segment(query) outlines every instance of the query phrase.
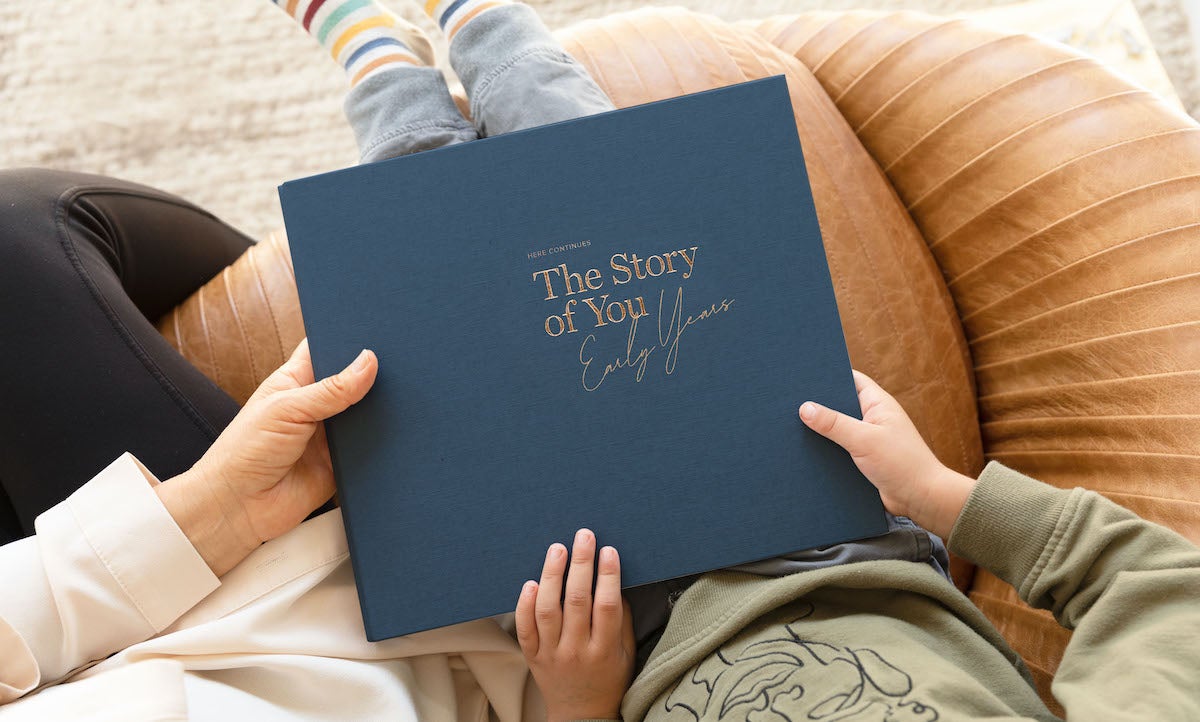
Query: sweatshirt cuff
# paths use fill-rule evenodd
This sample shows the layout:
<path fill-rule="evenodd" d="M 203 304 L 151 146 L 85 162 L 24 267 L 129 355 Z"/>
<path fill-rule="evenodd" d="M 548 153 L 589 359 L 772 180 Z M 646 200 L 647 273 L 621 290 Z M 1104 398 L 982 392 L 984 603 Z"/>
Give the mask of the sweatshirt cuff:
<path fill-rule="evenodd" d="M 1019 586 L 1036 564 L 1050 540 L 1068 501 L 1071 492 L 1052 487 L 992 461 L 985 468 L 957 520 L 947 541 L 949 550 L 992 572 L 1014 586 Z"/>
<path fill-rule="evenodd" d="M 218 587 L 220 582 L 159 500 L 153 488 L 161 482 L 131 454 L 125 453 L 61 504 L 42 515 L 37 522 L 39 526 L 74 525 L 127 598 L 156 633 L 171 625 L 175 620 Z"/>

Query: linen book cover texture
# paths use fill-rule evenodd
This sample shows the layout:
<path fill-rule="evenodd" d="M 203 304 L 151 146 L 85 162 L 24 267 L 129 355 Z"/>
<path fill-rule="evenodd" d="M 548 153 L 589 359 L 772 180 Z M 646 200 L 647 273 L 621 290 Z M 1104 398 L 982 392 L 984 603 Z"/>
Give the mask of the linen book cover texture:
<path fill-rule="evenodd" d="M 786 84 L 776 77 L 420 153 L 285 183 L 280 193 L 317 378 L 339 371 L 365 347 L 376 351 L 381 365 L 375 386 L 363 401 L 325 424 L 368 638 L 377 640 L 512 610 L 523 581 L 538 576 L 547 545 L 585 526 L 621 552 L 625 587 L 882 533 L 887 529 L 879 496 L 840 448 L 802 426 L 796 407 L 807 398 L 861 417 Z"/>

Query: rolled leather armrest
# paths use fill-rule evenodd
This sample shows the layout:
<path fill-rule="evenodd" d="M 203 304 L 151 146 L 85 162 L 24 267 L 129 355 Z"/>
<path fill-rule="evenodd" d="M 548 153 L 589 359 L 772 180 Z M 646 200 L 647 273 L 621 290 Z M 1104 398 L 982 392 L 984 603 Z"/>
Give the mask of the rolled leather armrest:
<path fill-rule="evenodd" d="M 895 188 L 932 251 L 961 317 L 978 385 L 982 439 L 986 456 L 1060 487 L 1085 486 L 1200 542 L 1200 419 L 1195 410 L 1200 382 L 1200 126 L 1172 106 L 1069 48 L 1033 38 L 910 13 L 844 13 L 769 19 L 753 25 L 757 31 L 809 66 Z M 988 573 L 975 578 L 972 596 L 1033 666 L 1045 694 L 1069 635 L 1050 619 L 1019 604 L 1012 590 Z"/>
<path fill-rule="evenodd" d="M 286 360 L 305 335 L 294 274 L 285 234 L 278 230 L 249 249 L 237 260 L 156 323 L 158 330 L 178 351 L 240 404 L 244 404 L 260 383 Z"/>

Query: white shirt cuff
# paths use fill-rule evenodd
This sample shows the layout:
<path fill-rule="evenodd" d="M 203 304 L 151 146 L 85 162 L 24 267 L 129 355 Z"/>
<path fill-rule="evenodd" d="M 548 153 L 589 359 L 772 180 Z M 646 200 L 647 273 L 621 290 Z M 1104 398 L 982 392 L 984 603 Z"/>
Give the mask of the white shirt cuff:
<path fill-rule="evenodd" d="M 153 487 L 161 483 L 131 454 L 126 452 L 61 504 L 44 513 L 37 521 L 39 536 L 52 531 L 80 532 L 133 605 L 157 634 L 219 586 L 220 582 L 161 503 Z"/>

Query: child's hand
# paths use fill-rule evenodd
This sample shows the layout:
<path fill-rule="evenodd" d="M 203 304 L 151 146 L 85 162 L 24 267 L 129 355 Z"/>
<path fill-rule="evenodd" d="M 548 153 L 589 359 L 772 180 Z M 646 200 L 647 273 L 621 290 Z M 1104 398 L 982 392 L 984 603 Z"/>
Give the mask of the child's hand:
<path fill-rule="evenodd" d="M 948 536 L 975 484 L 975 480 L 948 469 L 933 454 L 899 403 L 865 374 L 853 371 L 863 418 L 858 420 L 810 401 L 799 408 L 800 417 L 809 427 L 846 449 L 859 469 L 877 488 L 887 510 L 896 515 L 906 516 L 944 539 Z"/>
<path fill-rule="evenodd" d="M 549 722 L 589 718 L 619 719 L 621 701 L 629 685 L 635 658 L 635 650 L 631 614 L 621 595 L 619 559 L 615 549 L 607 546 L 600 550 L 595 596 L 593 601 L 592 586 L 596 541 L 591 531 L 582 528 L 577 533 L 568 574 L 566 548 L 560 544 L 553 544 L 548 551 L 540 583 L 529 581 L 523 586 L 516 610 L 516 630 L 519 643 L 545 700 Z M 561 602 L 565 575 L 565 602 Z"/>

